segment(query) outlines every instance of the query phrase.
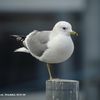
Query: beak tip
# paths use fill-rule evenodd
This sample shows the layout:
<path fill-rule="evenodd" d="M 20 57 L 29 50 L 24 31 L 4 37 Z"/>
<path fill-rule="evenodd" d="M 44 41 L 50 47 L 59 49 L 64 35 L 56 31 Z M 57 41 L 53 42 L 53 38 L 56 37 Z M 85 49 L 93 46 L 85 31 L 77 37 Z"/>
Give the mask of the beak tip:
<path fill-rule="evenodd" d="M 74 35 L 78 36 L 78 33 L 74 31 L 73 31 L 69 33 L 71 34 L 69 35 Z"/>
<path fill-rule="evenodd" d="M 78 36 L 78 33 L 76 33 L 76 36 Z"/>

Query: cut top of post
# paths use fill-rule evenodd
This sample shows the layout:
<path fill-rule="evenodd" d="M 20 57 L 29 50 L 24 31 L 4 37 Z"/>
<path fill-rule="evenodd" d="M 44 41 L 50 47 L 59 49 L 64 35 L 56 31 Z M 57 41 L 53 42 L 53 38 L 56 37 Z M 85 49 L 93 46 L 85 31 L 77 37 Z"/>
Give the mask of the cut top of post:
<path fill-rule="evenodd" d="M 79 84 L 79 81 L 75 80 L 70 80 L 60 79 L 56 78 L 58 79 L 47 80 L 47 81 L 58 82 L 78 82 Z"/>

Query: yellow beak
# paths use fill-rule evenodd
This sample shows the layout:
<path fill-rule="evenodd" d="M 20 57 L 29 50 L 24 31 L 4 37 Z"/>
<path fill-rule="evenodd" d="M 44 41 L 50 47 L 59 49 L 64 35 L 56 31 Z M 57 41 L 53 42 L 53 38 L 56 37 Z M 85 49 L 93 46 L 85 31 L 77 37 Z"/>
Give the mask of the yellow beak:
<path fill-rule="evenodd" d="M 69 33 L 71 34 L 69 35 L 74 35 L 78 36 L 78 33 L 74 31 L 73 31 Z"/>

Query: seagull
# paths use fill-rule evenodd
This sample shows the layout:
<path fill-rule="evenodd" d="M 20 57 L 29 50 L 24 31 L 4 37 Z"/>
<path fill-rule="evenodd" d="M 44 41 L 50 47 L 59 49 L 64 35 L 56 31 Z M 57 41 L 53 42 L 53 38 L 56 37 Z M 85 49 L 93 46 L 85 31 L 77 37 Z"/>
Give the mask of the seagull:
<path fill-rule="evenodd" d="M 22 47 L 15 50 L 15 52 L 23 52 L 31 54 L 31 55 L 40 61 L 43 62 L 47 63 L 48 72 L 51 80 L 52 78 L 51 72 L 50 70 L 51 64 L 61 63 L 67 60 L 72 54 L 74 50 L 74 45 L 72 40 L 71 35 L 78 35 L 78 33 L 76 33 L 76 32 L 72 30 L 72 27 L 70 23 L 65 21 L 61 21 L 57 22 L 54 26 L 52 30 L 48 31 L 41 31 L 35 30 L 30 33 L 25 37 L 22 37 L 18 35 L 11 35 L 16 38 L 16 40 L 20 42 L 22 45 Z"/>

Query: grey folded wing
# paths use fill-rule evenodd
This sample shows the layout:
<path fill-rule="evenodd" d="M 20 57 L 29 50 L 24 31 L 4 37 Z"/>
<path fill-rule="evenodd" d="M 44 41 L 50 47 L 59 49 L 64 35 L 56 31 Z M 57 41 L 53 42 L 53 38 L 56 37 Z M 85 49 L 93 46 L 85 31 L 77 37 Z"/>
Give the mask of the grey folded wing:
<path fill-rule="evenodd" d="M 36 31 L 36 30 L 32 32 L 26 37 L 25 42 L 27 47 L 32 54 L 36 56 L 40 56 L 38 57 L 42 56 L 42 55 L 48 47 L 47 46 L 47 42 L 49 41 L 49 37 L 50 31 Z"/>

